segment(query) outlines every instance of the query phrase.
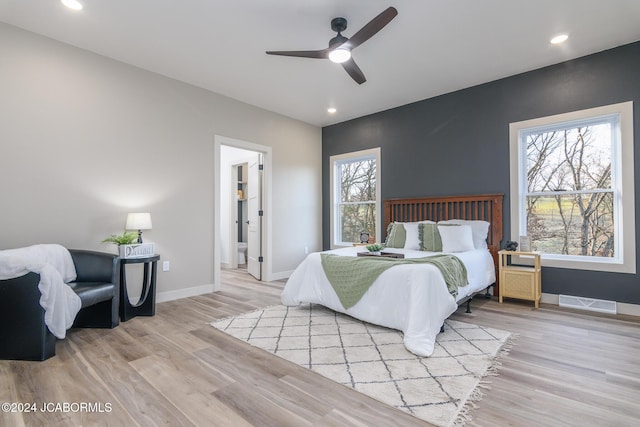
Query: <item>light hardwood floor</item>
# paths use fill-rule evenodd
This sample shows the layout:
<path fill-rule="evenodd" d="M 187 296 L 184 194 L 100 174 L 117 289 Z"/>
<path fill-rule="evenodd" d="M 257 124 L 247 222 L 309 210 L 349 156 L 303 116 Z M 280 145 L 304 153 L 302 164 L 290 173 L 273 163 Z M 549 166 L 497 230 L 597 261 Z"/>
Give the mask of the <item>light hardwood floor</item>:
<path fill-rule="evenodd" d="M 134 318 L 111 330 L 93 329 L 71 330 L 66 339 L 57 343 L 57 356 L 44 362 L 0 361 L 0 402 L 35 403 L 39 411 L 28 413 L 0 412 L 0 426 L 91 426 L 96 425 L 139 426 L 407 426 L 428 424 L 293 364 L 229 337 L 208 325 L 211 321 L 277 303 L 284 282 L 258 283 L 242 272 L 224 271 L 222 289 L 217 293 L 157 304 L 156 316 Z M 493 300 L 479 299 L 472 302 L 473 314 L 465 314 L 462 307 L 452 318 L 519 333 L 519 337 L 509 356 L 503 360 L 500 375 L 489 379 L 491 388 L 472 413 L 473 421 L 468 425 L 489 426 L 636 426 L 640 424 L 640 320 L 632 317 L 599 315 L 565 310 L 544 304 L 536 311 L 530 303 L 511 301 L 500 304 Z M 77 412 L 64 410 L 63 403 L 98 403 L 104 412 Z M 53 411 L 42 412 L 40 407 L 47 402 Z"/>

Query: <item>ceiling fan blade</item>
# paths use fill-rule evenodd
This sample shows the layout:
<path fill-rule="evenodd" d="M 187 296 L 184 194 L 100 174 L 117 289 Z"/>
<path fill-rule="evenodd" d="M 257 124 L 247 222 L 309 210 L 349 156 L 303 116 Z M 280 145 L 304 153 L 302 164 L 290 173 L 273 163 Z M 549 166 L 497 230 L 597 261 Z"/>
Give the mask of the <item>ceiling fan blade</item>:
<path fill-rule="evenodd" d="M 322 49 L 324 50 L 301 51 L 266 51 L 266 54 L 275 55 L 285 56 L 302 57 L 308 58 L 323 59 L 327 58 L 329 53 L 331 49 Z"/>
<path fill-rule="evenodd" d="M 352 58 L 341 64 L 347 73 L 359 84 L 365 83 L 366 79 L 363 73 Z"/>
<path fill-rule="evenodd" d="M 388 24 L 398 13 L 394 7 L 389 7 L 374 18 L 356 33 L 346 42 L 341 46 L 348 49 L 353 49 L 366 41 L 373 36 Z"/>

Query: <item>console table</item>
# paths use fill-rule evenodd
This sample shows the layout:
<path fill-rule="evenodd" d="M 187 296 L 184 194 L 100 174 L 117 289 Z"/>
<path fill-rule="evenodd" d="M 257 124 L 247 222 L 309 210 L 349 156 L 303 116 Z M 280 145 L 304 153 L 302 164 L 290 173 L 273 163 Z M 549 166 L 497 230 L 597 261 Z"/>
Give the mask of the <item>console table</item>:
<path fill-rule="evenodd" d="M 155 312 L 156 284 L 157 266 L 157 262 L 160 258 L 159 254 L 154 256 L 135 258 L 120 258 L 120 317 L 122 321 L 126 321 L 136 316 L 153 316 Z M 129 299 L 126 281 L 126 265 L 131 264 L 139 264 L 144 263 L 143 270 L 143 283 L 140 298 L 134 306 Z M 151 274 L 148 273 L 151 268 Z"/>

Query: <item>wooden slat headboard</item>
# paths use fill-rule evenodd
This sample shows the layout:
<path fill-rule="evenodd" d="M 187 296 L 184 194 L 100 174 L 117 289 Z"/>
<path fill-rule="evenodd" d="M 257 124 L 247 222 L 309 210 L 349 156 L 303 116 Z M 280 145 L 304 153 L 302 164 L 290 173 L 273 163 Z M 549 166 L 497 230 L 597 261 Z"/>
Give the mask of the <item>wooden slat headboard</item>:
<path fill-rule="evenodd" d="M 503 203 L 503 194 L 484 194 L 482 195 L 443 196 L 403 199 L 389 199 L 384 201 L 384 231 L 386 232 L 389 223 L 396 221 L 401 222 L 411 222 L 424 220 L 439 221 L 451 219 L 482 220 L 489 222 L 490 226 L 487 242 L 496 267 L 496 277 L 498 277 L 497 267 L 498 263 L 498 253 L 502 239 Z M 493 293 L 497 295 L 497 286 Z"/>

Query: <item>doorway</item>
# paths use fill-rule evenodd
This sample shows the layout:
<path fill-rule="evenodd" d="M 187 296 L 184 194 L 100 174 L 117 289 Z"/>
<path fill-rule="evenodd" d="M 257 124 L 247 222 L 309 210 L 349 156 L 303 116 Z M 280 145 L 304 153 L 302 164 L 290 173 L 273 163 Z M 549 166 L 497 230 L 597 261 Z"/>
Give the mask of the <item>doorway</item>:
<path fill-rule="evenodd" d="M 262 280 L 262 237 L 263 189 L 262 177 L 263 169 L 263 157 L 261 153 L 237 149 L 232 147 L 222 146 L 222 174 L 226 173 L 225 163 L 230 164 L 231 174 L 231 187 L 228 195 L 222 193 L 220 209 L 224 210 L 229 209 L 230 216 L 226 226 L 230 231 L 227 240 L 228 252 L 224 246 L 225 238 L 222 239 L 221 255 L 223 259 L 222 265 L 230 269 L 243 268 L 258 280 Z M 233 158 L 233 154 L 243 156 L 239 164 Z M 227 252 L 230 263 L 225 263 L 224 259 Z M 228 203 L 225 203 L 225 196 L 229 198 Z M 224 219 L 221 230 L 225 229 Z M 221 213 L 221 218 L 225 217 Z"/>
<path fill-rule="evenodd" d="M 269 211 L 270 177 L 269 171 L 270 157 L 270 148 L 247 142 L 216 135 L 214 147 L 215 168 L 216 172 L 214 191 L 214 234 L 214 289 L 219 289 L 220 277 L 220 268 L 245 268 L 247 273 L 259 280 L 268 280 L 271 265 L 268 253 L 270 245 L 266 244 L 266 237 L 269 233 L 270 225 Z"/>

